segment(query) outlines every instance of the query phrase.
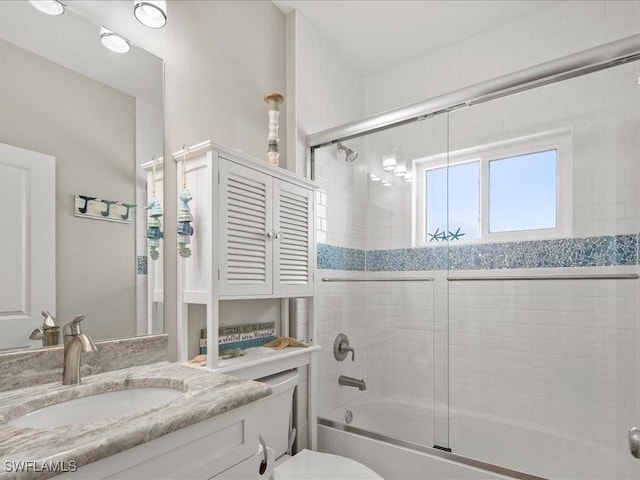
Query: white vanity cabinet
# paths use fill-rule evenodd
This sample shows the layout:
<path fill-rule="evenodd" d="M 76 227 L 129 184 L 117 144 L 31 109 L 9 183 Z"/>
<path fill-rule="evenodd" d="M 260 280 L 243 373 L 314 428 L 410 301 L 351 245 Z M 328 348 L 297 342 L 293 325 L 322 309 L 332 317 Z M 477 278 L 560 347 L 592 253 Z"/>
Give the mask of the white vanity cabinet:
<path fill-rule="evenodd" d="M 258 426 L 258 401 L 197 423 L 80 468 L 76 471 L 60 475 L 60 480 L 97 479 L 124 479 L 131 480 L 154 479 L 198 479 L 207 480 L 213 478 L 229 479 L 233 478 L 258 479 L 271 477 L 260 473 L 260 462 L 262 455 L 259 451 Z M 239 471 L 243 472 L 241 477 L 235 475 Z"/>
<path fill-rule="evenodd" d="M 270 175 L 227 159 L 219 159 L 220 260 L 218 282 L 220 295 L 293 295 L 312 291 L 313 251 L 312 239 L 313 203 L 313 189 L 277 177 L 278 171 Z"/>

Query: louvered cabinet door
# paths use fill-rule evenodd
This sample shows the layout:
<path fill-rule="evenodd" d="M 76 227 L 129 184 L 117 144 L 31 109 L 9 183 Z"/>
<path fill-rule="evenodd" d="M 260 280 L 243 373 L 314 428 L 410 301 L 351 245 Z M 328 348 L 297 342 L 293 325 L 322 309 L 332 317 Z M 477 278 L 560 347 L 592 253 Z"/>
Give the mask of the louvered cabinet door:
<path fill-rule="evenodd" d="M 313 191 L 276 179 L 274 183 L 274 228 L 275 232 L 274 245 L 275 252 L 274 265 L 274 294 L 298 294 L 307 293 L 312 290 L 312 275 L 313 267 L 312 260 L 313 244 L 312 240 L 313 202 Z"/>
<path fill-rule="evenodd" d="M 272 177 L 229 161 L 220 161 L 220 225 L 222 230 L 220 234 L 220 247 L 222 254 L 220 261 L 219 286 L 221 295 L 272 294 L 273 250 L 273 229 L 272 225 L 273 211 L 273 184 Z"/>

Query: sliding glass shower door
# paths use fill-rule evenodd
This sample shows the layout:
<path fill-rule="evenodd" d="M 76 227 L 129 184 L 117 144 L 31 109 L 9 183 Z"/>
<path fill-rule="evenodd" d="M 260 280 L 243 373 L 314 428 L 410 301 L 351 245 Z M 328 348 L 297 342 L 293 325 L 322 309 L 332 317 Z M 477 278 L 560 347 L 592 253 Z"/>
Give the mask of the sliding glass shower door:
<path fill-rule="evenodd" d="M 640 425 L 638 233 L 640 229 L 640 89 L 637 84 L 637 64 L 616 67 L 450 113 L 450 137 L 447 166 L 448 230 L 465 235 L 448 237 L 449 415 L 450 446 L 453 453 L 540 477 L 617 479 L 640 478 L 640 461 L 629 454 L 628 428 Z M 437 182 L 438 169 L 426 167 L 426 203 L 431 202 L 429 177 Z"/>
<path fill-rule="evenodd" d="M 318 266 L 321 279 L 317 289 L 318 320 L 321 344 L 325 347 L 321 353 L 319 389 L 323 392 L 319 417 L 376 435 L 391 441 L 431 447 L 440 441 L 446 448 L 448 423 L 447 342 L 446 274 L 446 241 L 430 239 L 434 249 L 424 249 L 430 240 L 427 236 L 417 237 L 414 211 L 416 179 L 412 161 L 446 151 L 447 125 L 445 117 L 437 117 L 426 121 L 364 136 L 343 144 L 358 153 L 358 158 L 348 163 L 335 144 L 314 150 L 316 179 L 320 185 L 317 233 L 321 239 L 318 248 Z M 340 361 L 333 353 L 338 333 L 346 334 L 355 353 Z M 364 381 L 364 385 L 355 385 L 352 379 Z"/>

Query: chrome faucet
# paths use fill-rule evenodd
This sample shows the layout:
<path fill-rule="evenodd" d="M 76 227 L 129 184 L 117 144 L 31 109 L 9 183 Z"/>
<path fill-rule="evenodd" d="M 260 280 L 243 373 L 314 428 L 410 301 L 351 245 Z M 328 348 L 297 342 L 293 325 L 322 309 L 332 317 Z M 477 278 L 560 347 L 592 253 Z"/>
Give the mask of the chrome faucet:
<path fill-rule="evenodd" d="M 97 348 L 93 340 L 81 331 L 80 323 L 85 317 L 85 315 L 78 315 L 70 322 L 63 327 L 64 341 L 64 360 L 62 385 L 79 384 L 81 380 L 80 371 L 81 358 L 83 352 L 96 352 Z"/>
<path fill-rule="evenodd" d="M 366 390 L 366 384 L 364 379 L 358 379 L 351 377 L 340 375 L 338 381 L 339 379 L 339 385 L 354 387 L 357 387 L 361 391 Z"/>
<path fill-rule="evenodd" d="M 60 328 L 54 317 L 47 311 L 41 311 L 44 318 L 42 327 L 34 330 L 29 337 L 32 340 L 42 340 L 42 346 L 45 347 L 58 345 Z"/>

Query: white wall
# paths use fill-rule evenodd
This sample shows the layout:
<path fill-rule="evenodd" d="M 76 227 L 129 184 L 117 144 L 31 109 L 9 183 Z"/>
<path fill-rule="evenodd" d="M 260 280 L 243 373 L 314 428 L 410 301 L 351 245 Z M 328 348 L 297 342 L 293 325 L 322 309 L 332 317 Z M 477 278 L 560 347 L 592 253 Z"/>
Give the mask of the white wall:
<path fill-rule="evenodd" d="M 132 1 L 75 1 L 66 2 L 74 9 L 80 9 L 90 17 L 165 60 L 165 159 L 184 145 L 192 145 L 208 139 L 243 151 L 258 158 L 265 158 L 268 128 L 267 107 L 263 100 L 264 93 L 276 91 L 285 94 L 285 16 L 271 2 L 261 1 L 168 1 L 168 21 L 164 29 L 154 30 L 145 27 L 134 19 Z M 167 219 L 176 218 L 177 201 L 175 164 L 169 160 L 165 165 L 164 239 L 166 331 L 169 335 L 170 358 L 175 358 L 176 276 L 176 224 Z M 286 129 L 280 128 L 282 160 L 287 162 Z M 281 125 L 286 125 L 286 111 L 281 114 Z"/>
<path fill-rule="evenodd" d="M 583 1 L 557 2 L 549 8 L 543 9 L 503 27 L 492 30 L 431 54 L 395 66 L 391 69 L 366 77 L 366 115 L 370 115 L 392 108 L 430 98 L 550 60 L 638 33 L 639 25 L 637 1 L 606 1 Z"/>

